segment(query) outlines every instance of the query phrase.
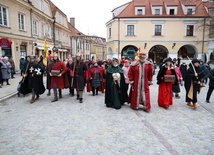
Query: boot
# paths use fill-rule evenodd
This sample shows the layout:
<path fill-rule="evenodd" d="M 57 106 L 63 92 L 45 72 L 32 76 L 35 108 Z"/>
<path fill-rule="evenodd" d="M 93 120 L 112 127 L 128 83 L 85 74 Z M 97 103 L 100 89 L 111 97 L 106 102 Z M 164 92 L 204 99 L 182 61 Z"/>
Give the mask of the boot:
<path fill-rule="evenodd" d="M 79 98 L 79 103 L 82 103 L 83 102 L 83 98 Z"/>
<path fill-rule="evenodd" d="M 187 106 L 193 107 L 193 105 L 189 102 L 188 101 Z"/>
<path fill-rule="evenodd" d="M 196 110 L 197 108 L 196 103 L 193 103 L 193 109 Z"/>
<path fill-rule="evenodd" d="M 79 100 L 79 96 L 78 94 L 76 100 Z"/>
<path fill-rule="evenodd" d="M 58 89 L 59 94 L 59 98 L 62 98 L 62 90 L 60 89 Z"/>
<path fill-rule="evenodd" d="M 39 95 L 36 95 L 35 101 L 36 100 L 40 99 L 39 98 Z"/>
<path fill-rule="evenodd" d="M 35 98 L 33 96 L 30 102 L 32 104 L 35 102 Z"/>
<path fill-rule="evenodd" d="M 50 96 L 51 95 L 50 90 L 49 88 L 47 96 Z"/>
<path fill-rule="evenodd" d="M 59 101 L 58 100 L 57 93 L 58 92 L 54 91 L 54 98 L 51 102 Z"/>

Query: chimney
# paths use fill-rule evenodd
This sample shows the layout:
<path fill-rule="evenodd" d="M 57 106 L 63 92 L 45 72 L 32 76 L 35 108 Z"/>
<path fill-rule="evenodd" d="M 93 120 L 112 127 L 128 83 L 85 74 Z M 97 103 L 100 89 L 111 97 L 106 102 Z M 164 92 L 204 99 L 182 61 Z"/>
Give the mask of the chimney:
<path fill-rule="evenodd" d="M 74 28 L 75 26 L 75 18 L 73 17 L 71 18 L 70 19 L 70 23 Z"/>

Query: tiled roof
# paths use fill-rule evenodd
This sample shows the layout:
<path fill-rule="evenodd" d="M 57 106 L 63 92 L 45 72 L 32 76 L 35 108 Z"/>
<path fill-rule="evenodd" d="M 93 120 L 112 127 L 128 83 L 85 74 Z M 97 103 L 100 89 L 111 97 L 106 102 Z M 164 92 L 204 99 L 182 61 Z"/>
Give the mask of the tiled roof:
<path fill-rule="evenodd" d="M 82 35 L 80 36 L 85 35 L 77 29 L 70 23 L 68 21 L 68 26 L 71 33 L 71 36 L 79 36 Z"/>
<path fill-rule="evenodd" d="M 133 1 L 125 4 L 127 4 L 127 8 L 126 6 L 123 11 L 122 11 L 116 16 L 114 18 L 156 18 L 185 18 L 190 17 L 194 18 L 201 17 L 207 17 L 209 16 L 204 6 L 205 3 L 202 2 L 202 0 L 131 0 Z M 184 14 L 184 12 L 182 8 L 182 5 L 187 6 L 195 6 L 196 10 L 195 10 L 194 14 L 188 15 Z M 145 14 L 143 15 L 135 15 L 135 9 L 136 5 L 141 5 L 145 6 Z M 176 6 L 178 7 L 176 15 L 168 15 L 166 12 L 166 7 L 169 6 Z M 152 12 L 152 7 L 155 6 L 162 6 L 163 10 L 162 15 L 153 15 Z M 117 7 L 117 9 L 123 6 L 125 6 L 123 5 L 119 7 Z"/>
<path fill-rule="evenodd" d="M 163 0 L 164 4 L 168 6 L 178 6 L 179 4 L 180 3 L 176 0 Z"/>
<path fill-rule="evenodd" d="M 163 1 L 161 0 L 150 0 L 150 4 L 153 6 L 162 6 L 163 5 Z"/>
<path fill-rule="evenodd" d="M 208 3 L 204 3 L 204 4 L 207 8 L 212 9 L 214 8 L 214 2 L 206 2 Z"/>
<path fill-rule="evenodd" d="M 134 1 L 134 6 L 145 6 L 147 4 L 143 1 Z"/>

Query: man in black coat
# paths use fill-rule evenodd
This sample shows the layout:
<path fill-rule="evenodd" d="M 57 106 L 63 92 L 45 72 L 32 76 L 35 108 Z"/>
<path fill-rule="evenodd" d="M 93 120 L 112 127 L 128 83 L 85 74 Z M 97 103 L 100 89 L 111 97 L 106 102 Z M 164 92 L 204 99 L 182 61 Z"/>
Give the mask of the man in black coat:
<path fill-rule="evenodd" d="M 209 79 L 210 79 L 209 83 L 209 87 L 206 98 L 206 102 L 209 103 L 210 103 L 210 97 L 214 89 L 214 67 L 210 72 Z"/>
<path fill-rule="evenodd" d="M 43 94 L 45 92 L 45 88 L 43 82 L 43 78 L 44 68 L 39 62 L 38 64 L 38 60 L 35 60 L 35 56 L 31 56 L 31 61 L 27 71 L 27 74 L 24 75 L 24 77 L 29 77 L 29 81 L 28 85 L 32 90 L 32 98 L 30 102 L 30 103 L 34 103 L 35 101 L 39 99 L 39 95 Z"/>
<path fill-rule="evenodd" d="M 71 84 L 73 89 L 76 88 L 77 96 L 77 101 L 78 99 L 80 104 L 81 103 L 83 102 L 83 92 L 85 85 L 86 81 L 85 72 L 87 70 L 87 66 L 86 65 L 81 59 L 81 55 L 77 54 L 75 59 L 71 66 L 71 70 L 73 71 L 73 76 L 70 78 L 73 78 L 73 83 Z"/>
<path fill-rule="evenodd" d="M 197 93 L 200 93 L 200 86 L 202 82 L 202 80 L 204 76 L 202 69 L 199 66 L 200 61 L 197 59 L 193 59 L 191 63 L 189 64 L 189 68 L 186 73 L 185 78 L 185 86 L 184 84 L 186 91 L 186 101 L 188 106 L 193 107 L 196 111 L 197 105 L 196 107 L 197 99 Z"/>

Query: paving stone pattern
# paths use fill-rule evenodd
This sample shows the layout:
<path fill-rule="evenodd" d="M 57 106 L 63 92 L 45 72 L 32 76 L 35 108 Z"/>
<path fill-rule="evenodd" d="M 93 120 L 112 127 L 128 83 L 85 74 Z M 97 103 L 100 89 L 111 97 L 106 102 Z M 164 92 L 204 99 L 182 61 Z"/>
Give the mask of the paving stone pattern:
<path fill-rule="evenodd" d="M 47 97 L 45 92 L 35 104 L 29 104 L 31 96 L 19 97 L 15 96 L 1 102 L 0 105 L 0 155 L 98 155 L 184 155 L 210 155 L 214 154 L 214 95 L 210 98 L 211 103 L 205 103 L 206 94 L 208 87 L 202 88 L 202 92 L 198 95 L 198 109 L 194 110 L 186 106 L 185 101 L 185 92 L 183 87 L 181 87 L 182 92 L 180 99 L 174 99 L 173 105 L 166 110 L 157 106 L 157 93 L 158 87 L 155 83 L 156 81 L 154 76 L 154 85 L 150 86 L 151 90 L 151 100 L 152 108 L 150 112 L 146 114 L 142 109 L 136 110 L 132 110 L 127 103 L 119 110 L 104 107 L 104 93 L 97 96 L 93 96 L 88 93 L 84 93 L 84 101 L 82 104 L 77 101 L 75 97 L 69 97 L 67 89 L 63 91 L 63 98 L 56 102 L 52 103 L 53 96 Z"/>

